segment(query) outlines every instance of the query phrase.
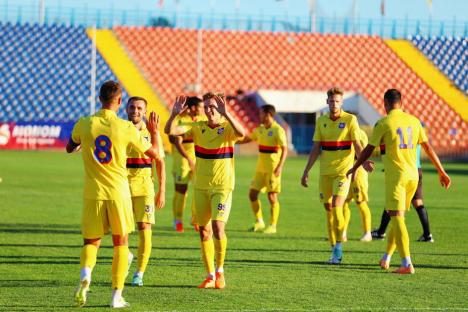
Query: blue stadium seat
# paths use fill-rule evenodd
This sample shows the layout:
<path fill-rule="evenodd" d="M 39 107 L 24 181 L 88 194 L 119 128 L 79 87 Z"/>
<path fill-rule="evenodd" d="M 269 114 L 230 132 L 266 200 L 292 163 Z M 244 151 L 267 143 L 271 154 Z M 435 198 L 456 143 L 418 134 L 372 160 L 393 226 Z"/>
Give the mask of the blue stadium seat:
<path fill-rule="evenodd" d="M 467 72 L 468 40 L 465 38 L 450 38 L 445 37 L 435 38 L 426 38 L 418 35 L 410 38 L 413 44 L 431 60 L 447 77 L 453 81 L 456 86 L 466 94 L 468 90 Z"/>
<path fill-rule="evenodd" d="M 45 26 L 22 24 L 0 23 L 0 74 L 2 94 L 0 96 L 0 122 L 39 121 L 55 121 L 59 122 L 74 121 L 80 117 L 89 114 L 89 103 L 91 84 L 90 74 L 91 68 L 91 42 L 86 33 L 85 28 L 81 27 L 55 25 Z M 102 56 L 97 53 L 97 82 L 96 95 L 101 83 L 107 80 L 117 80 Z M 128 95 L 124 89 L 123 101 L 127 101 Z M 119 112 L 119 116 L 124 117 L 124 107 Z M 97 100 L 97 108 L 101 104 Z"/>

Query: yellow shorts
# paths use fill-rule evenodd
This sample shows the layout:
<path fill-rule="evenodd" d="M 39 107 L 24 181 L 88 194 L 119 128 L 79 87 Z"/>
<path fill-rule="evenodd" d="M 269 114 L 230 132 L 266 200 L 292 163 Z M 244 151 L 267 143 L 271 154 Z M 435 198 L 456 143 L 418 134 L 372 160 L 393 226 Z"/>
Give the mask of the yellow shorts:
<path fill-rule="evenodd" d="M 260 192 L 266 191 L 268 193 L 274 192 L 275 193 L 280 193 L 281 191 L 281 175 L 277 177 L 272 173 L 256 172 L 255 176 L 251 182 L 250 188 L 256 190 Z"/>
<path fill-rule="evenodd" d="M 172 171 L 172 173 L 174 178 L 174 183 L 177 184 L 189 184 L 189 182 L 191 181 L 192 175 L 192 171 L 188 168 L 180 167 Z"/>
<path fill-rule="evenodd" d="M 350 180 L 344 175 L 320 175 L 319 182 L 320 199 L 323 204 L 327 203 L 331 204 L 332 200 L 332 196 L 343 196 L 347 198 L 350 185 Z"/>
<path fill-rule="evenodd" d="M 141 222 L 153 224 L 155 223 L 154 206 L 154 196 L 138 196 L 132 197 L 132 205 L 134 217 L 135 222 Z"/>
<path fill-rule="evenodd" d="M 132 232 L 135 229 L 130 196 L 127 198 L 120 198 L 117 200 L 106 200 L 84 199 L 82 218 L 82 231 L 83 237 L 89 239 L 102 237 L 104 234 L 108 233 L 110 228 L 113 235 L 125 235 Z"/>
<path fill-rule="evenodd" d="M 352 181 L 350 187 L 347 199 L 347 201 L 350 201 L 354 199 L 357 203 L 365 201 L 367 202 L 369 200 L 368 193 L 368 178 L 367 173 L 366 171 L 362 172 L 359 172 L 361 168 L 360 168 L 356 174 L 355 177 L 354 181 Z"/>
<path fill-rule="evenodd" d="M 401 179 L 394 181 L 385 180 L 386 190 L 386 209 L 389 210 L 409 211 L 412 199 L 417 189 L 418 185 L 418 180 Z"/>
<path fill-rule="evenodd" d="M 212 220 L 222 221 L 227 223 L 229 216 L 231 208 L 232 202 L 232 190 L 210 190 L 194 189 L 195 213 L 195 220 L 197 224 L 201 226 L 205 226 Z"/>

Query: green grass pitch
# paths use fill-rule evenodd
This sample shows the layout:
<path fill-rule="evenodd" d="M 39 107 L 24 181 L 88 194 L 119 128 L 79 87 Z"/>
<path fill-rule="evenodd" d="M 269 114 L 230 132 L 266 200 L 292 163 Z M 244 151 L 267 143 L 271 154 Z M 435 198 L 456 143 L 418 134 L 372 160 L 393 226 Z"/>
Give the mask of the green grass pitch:
<path fill-rule="evenodd" d="M 410 234 L 412 257 L 417 273 L 411 276 L 399 276 L 381 270 L 377 263 L 385 248 L 386 241 L 363 243 L 357 241 L 361 234 L 359 216 L 356 206 L 352 205 L 352 214 L 349 234 L 350 241 L 344 245 L 344 262 L 339 267 L 324 264 L 331 254 L 326 238 L 324 210 L 319 202 L 317 187 L 318 165 L 310 173 L 311 184 L 307 190 L 298 183 L 307 158 L 301 157 L 287 159 L 283 175 L 283 191 L 280 197 L 281 210 L 278 234 L 271 236 L 246 231 L 253 221 L 247 196 L 250 180 L 255 168 L 255 157 L 237 157 L 236 162 L 236 188 L 233 198 L 233 207 L 227 228 L 228 242 L 226 269 L 227 288 L 223 290 L 201 290 L 196 288 L 205 275 L 200 258 L 198 235 L 189 227 L 183 235 L 172 231 L 171 203 L 173 191 L 171 172 L 171 157 L 167 158 L 168 181 L 166 207 L 158 213 L 153 235 L 153 251 L 145 278 L 145 287 L 139 288 L 125 287 L 124 294 L 133 311 L 396 311 L 468 310 L 468 210 L 467 202 L 468 164 L 445 164 L 454 184 L 447 192 L 439 186 L 436 172 L 430 164 L 424 164 L 424 195 L 435 240 L 435 244 L 414 242 L 422 232 L 416 212 L 412 211 L 406 216 Z M 3 180 L 0 184 L 0 311 L 36 311 L 69 310 L 73 308 L 73 296 L 79 277 L 79 255 L 82 242 L 80 234 L 83 171 L 80 154 L 70 155 L 59 152 L 27 152 L 1 151 L 0 156 L 0 176 Z M 111 263 L 113 254 L 110 237 L 106 236 L 98 256 L 98 262 L 93 275 L 92 291 L 83 311 L 99 311 L 107 308 L 110 300 Z M 384 191 L 382 165 L 378 162 L 376 171 L 370 175 L 370 204 L 374 227 L 378 224 L 384 201 Z M 131 234 L 131 250 L 136 252 L 137 235 Z M 269 217 L 268 204 L 262 195 L 265 218 Z M 392 261 L 392 268 L 400 265 L 397 253 Z M 189 213 L 185 217 L 188 224 Z"/>

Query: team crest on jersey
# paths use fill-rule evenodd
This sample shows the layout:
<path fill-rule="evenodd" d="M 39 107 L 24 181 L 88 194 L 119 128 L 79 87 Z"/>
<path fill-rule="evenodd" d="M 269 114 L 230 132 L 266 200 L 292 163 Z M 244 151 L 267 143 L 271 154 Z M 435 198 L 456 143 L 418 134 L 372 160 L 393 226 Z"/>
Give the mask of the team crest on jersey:
<path fill-rule="evenodd" d="M 342 122 L 339 124 L 339 128 L 341 129 L 345 128 L 345 124 L 346 123 Z"/>
<path fill-rule="evenodd" d="M 219 203 L 217 207 L 217 210 L 220 211 L 224 211 L 225 209 L 225 205 L 220 203 Z"/>
<path fill-rule="evenodd" d="M 150 137 L 145 136 L 144 138 L 149 142 L 150 142 Z"/>
<path fill-rule="evenodd" d="M 204 128 L 203 127 L 201 131 L 202 133 L 202 134 L 207 130 Z"/>
<path fill-rule="evenodd" d="M 218 136 L 219 135 L 223 133 L 224 131 L 224 126 L 223 128 L 219 128 L 217 131 Z"/>
<path fill-rule="evenodd" d="M 268 134 L 268 136 L 271 136 L 269 137 L 273 136 L 273 131 L 269 131 Z"/>

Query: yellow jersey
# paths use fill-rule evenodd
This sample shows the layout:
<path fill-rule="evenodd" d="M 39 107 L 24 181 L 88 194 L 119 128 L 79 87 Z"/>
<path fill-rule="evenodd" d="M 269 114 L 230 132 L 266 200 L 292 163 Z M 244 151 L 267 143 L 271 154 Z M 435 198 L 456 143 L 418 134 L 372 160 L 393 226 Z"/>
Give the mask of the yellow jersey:
<path fill-rule="evenodd" d="M 177 116 L 174 122 L 178 127 L 182 127 L 188 130 L 198 121 L 206 120 L 206 116 L 202 116 L 192 119 L 190 115 L 186 114 L 181 116 Z M 184 169 L 188 171 L 191 169 L 186 158 L 183 157 L 176 148 L 174 148 L 173 157 L 173 171 L 180 170 L 180 168 Z M 182 146 L 190 158 L 195 161 L 195 150 L 193 141 L 193 137 L 187 133 L 182 136 Z"/>
<path fill-rule="evenodd" d="M 131 196 L 154 196 L 153 171 L 153 162 L 151 158 L 140 152 L 135 147 L 129 146 L 127 153 L 127 158 L 126 165 L 128 172 L 128 177 Z M 141 122 L 140 134 L 147 142 L 151 142 L 151 136 L 146 126 L 145 122 Z M 159 147 L 160 158 L 164 158 L 164 150 L 162 144 Z M 162 142 L 161 138 L 159 142 Z"/>
<path fill-rule="evenodd" d="M 330 119 L 330 114 L 328 113 L 318 118 L 316 123 L 313 141 L 321 146 L 320 167 L 320 175 L 345 175 L 350 168 L 352 168 L 355 154 L 352 142 L 360 138 L 359 130 L 360 131 L 357 120 L 355 116 L 342 110 L 339 118 L 335 120 Z"/>
<path fill-rule="evenodd" d="M 418 180 L 417 161 L 417 145 L 428 140 L 420 121 L 412 115 L 404 112 L 400 109 L 393 109 L 384 117 L 377 122 L 374 128 L 369 144 L 375 147 L 380 145 L 385 171 L 385 175 L 386 179 L 395 180 L 399 180 L 403 178 L 410 180 Z"/>
<path fill-rule="evenodd" d="M 254 130 L 250 136 L 251 139 L 257 141 L 258 145 L 259 153 L 256 170 L 257 172 L 268 173 L 272 173 L 275 169 L 280 161 L 281 155 L 281 147 L 286 147 L 287 145 L 286 135 L 284 129 L 274 120 L 273 123 L 268 129 L 263 124 L 256 128 Z"/>
<path fill-rule="evenodd" d="M 81 145 L 83 162 L 85 171 L 84 186 L 84 198 L 88 199 L 105 200 L 110 200 L 123 197 L 130 197 L 130 193 L 127 175 L 128 175 L 126 166 L 127 158 L 127 150 L 130 145 L 143 154 L 152 146 L 139 132 L 131 122 L 118 118 L 114 111 L 106 109 L 102 109 L 94 115 L 80 118 L 74 126 L 72 132 L 71 138 L 74 143 Z"/>
<path fill-rule="evenodd" d="M 366 170 L 361 166 L 356 170 L 355 177 L 355 181 L 358 181 L 356 182 L 361 183 L 362 180 L 365 179 L 367 180 L 368 175 Z M 368 138 L 366 133 L 361 129 L 359 129 L 359 138 L 358 140 L 362 147 L 363 148 L 367 146 L 368 142 Z"/>
<path fill-rule="evenodd" d="M 235 182 L 234 161 L 233 155 L 235 142 L 241 138 L 237 135 L 232 126 L 229 122 L 224 121 L 214 128 L 210 128 L 207 121 L 200 121 L 193 124 L 190 130 L 185 133 L 190 137 L 193 137 L 195 147 L 196 162 L 196 166 L 194 178 L 194 185 L 195 189 L 210 190 L 210 189 L 225 190 L 233 190 Z"/>

